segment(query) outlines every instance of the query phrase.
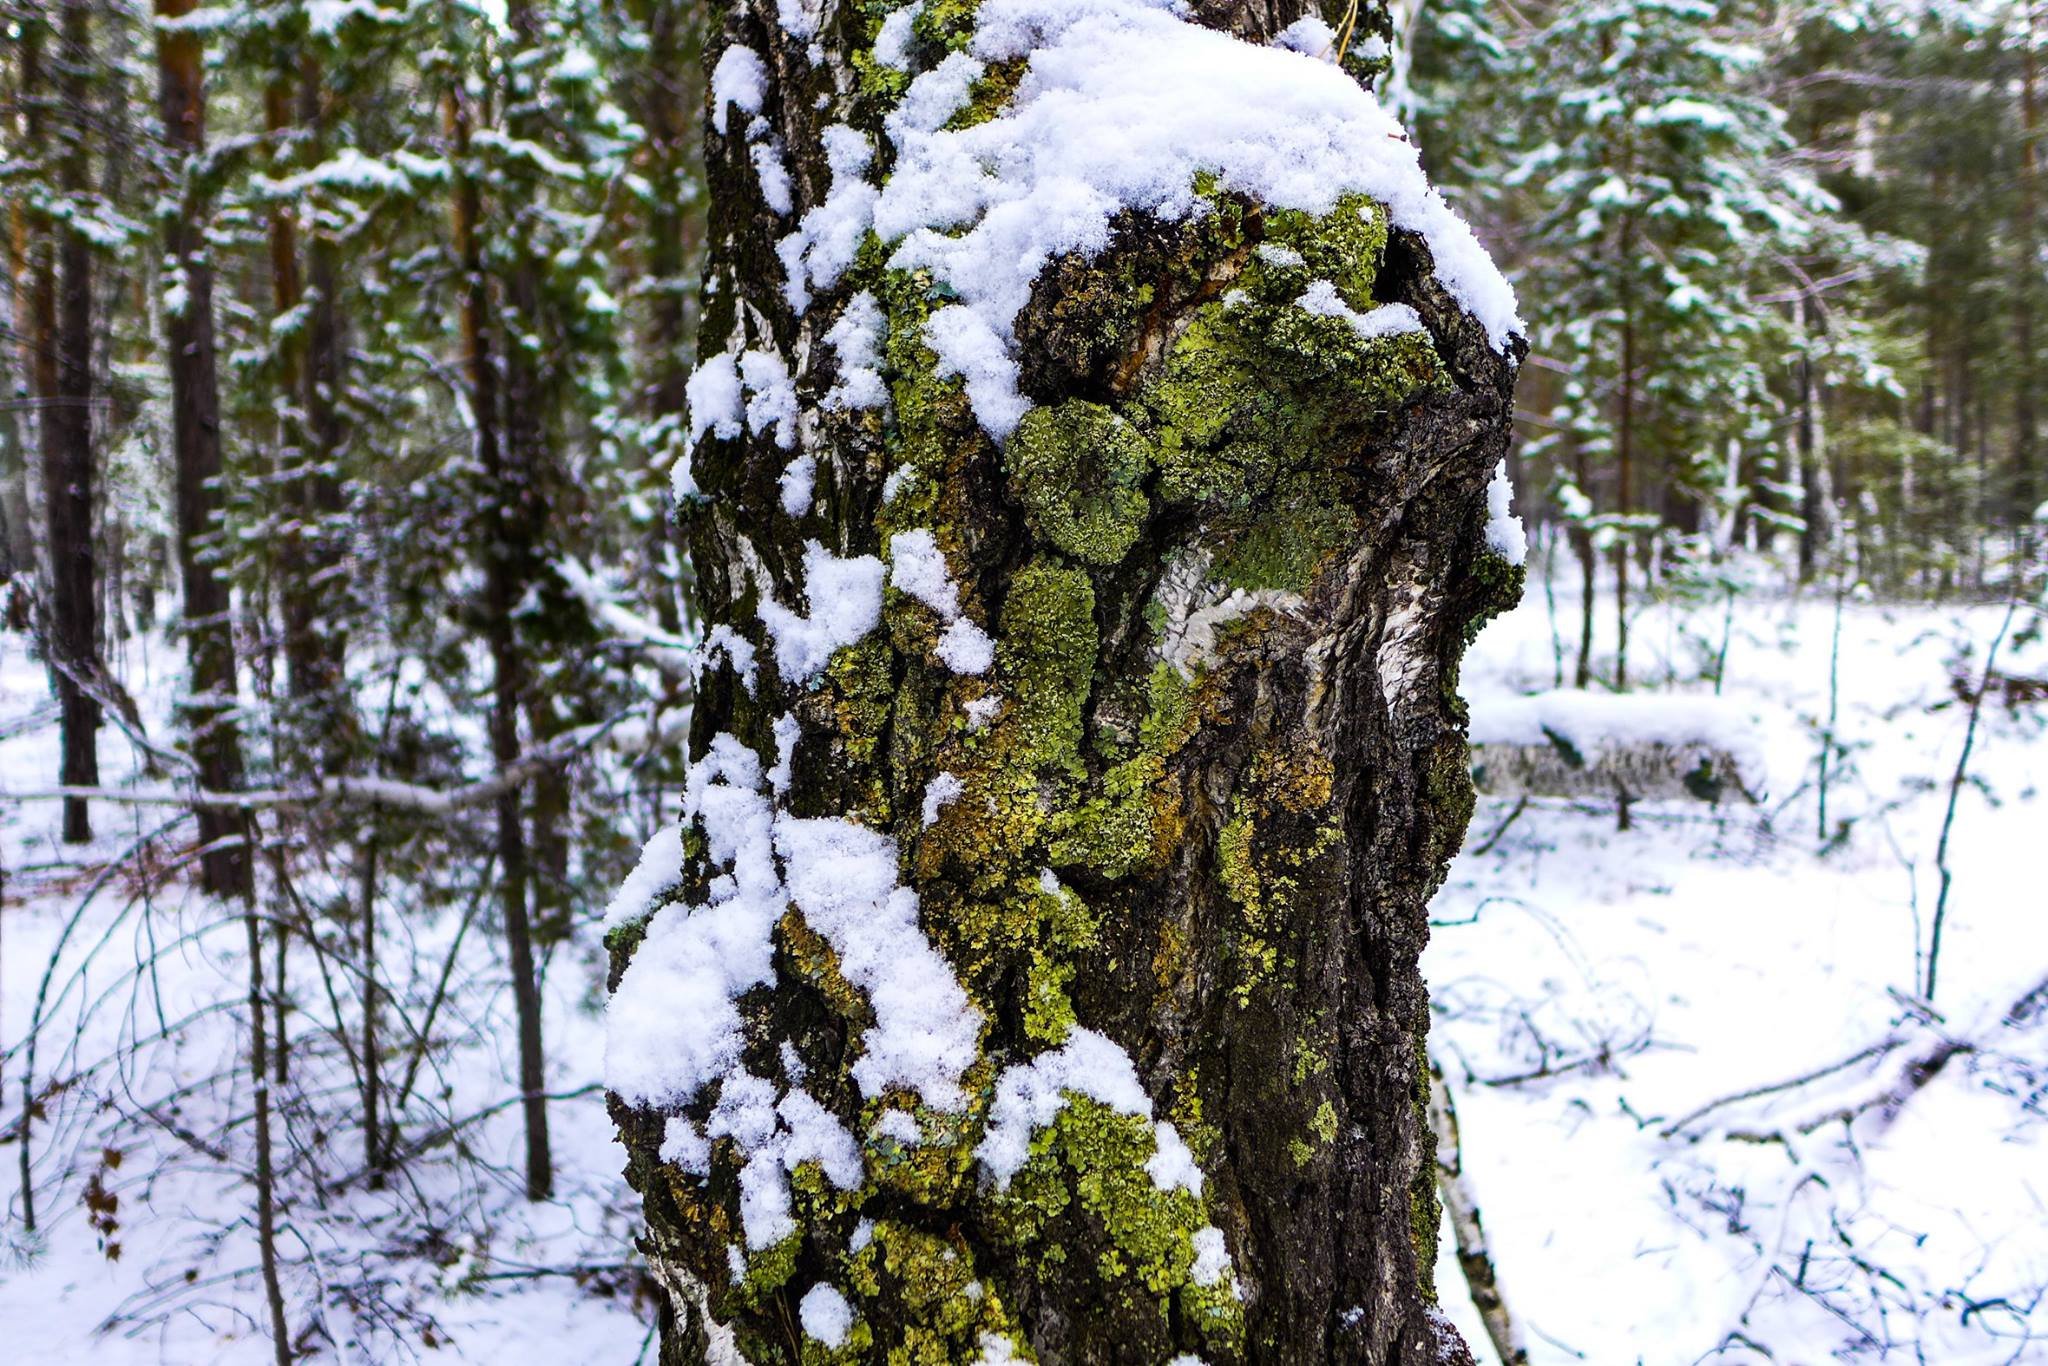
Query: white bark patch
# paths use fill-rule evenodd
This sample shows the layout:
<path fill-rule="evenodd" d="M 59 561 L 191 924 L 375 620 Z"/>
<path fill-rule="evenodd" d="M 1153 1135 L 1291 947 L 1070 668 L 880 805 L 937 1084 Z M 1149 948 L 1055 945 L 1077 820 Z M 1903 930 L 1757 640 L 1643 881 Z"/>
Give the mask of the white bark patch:
<path fill-rule="evenodd" d="M 1198 663 L 1214 655 L 1217 630 L 1261 607 L 1287 613 L 1302 607 L 1304 600 L 1299 593 L 1272 589 L 1254 590 L 1232 589 L 1209 578 L 1210 558 L 1205 551 L 1193 550 L 1176 559 L 1162 578 L 1156 597 L 1167 619 L 1160 635 L 1159 657 L 1188 677 Z"/>

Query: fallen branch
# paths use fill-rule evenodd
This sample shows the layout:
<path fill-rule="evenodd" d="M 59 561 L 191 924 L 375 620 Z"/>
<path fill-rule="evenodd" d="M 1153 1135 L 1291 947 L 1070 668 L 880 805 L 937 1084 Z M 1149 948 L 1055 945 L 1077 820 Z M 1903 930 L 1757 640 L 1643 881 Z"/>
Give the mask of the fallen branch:
<path fill-rule="evenodd" d="M 1476 1197 L 1463 1168 L 1458 1120 L 1442 1067 L 1432 1052 L 1429 1118 L 1436 1141 L 1437 1184 L 1446 1210 L 1451 1219 L 1459 1264 L 1488 1336 L 1503 1366 L 1526 1366 L 1529 1355 L 1518 1325 L 1508 1308 L 1481 1221 Z"/>
<path fill-rule="evenodd" d="M 1925 1018 L 1916 1027 L 1890 1035 L 1842 1059 L 1791 1078 L 1753 1088 L 1708 1102 L 1659 1130 L 1664 1139 L 1683 1137 L 1695 1142 L 1706 1134 L 1690 1132 L 1708 1115 L 1731 1106 L 1801 1089 L 1868 1063 L 1876 1064 L 1860 1079 L 1863 1084 L 1838 1099 L 1823 1100 L 1773 1126 L 1723 1127 L 1722 1136 L 1744 1142 L 1781 1142 L 1838 1123 L 1850 1123 L 1874 1111 L 1886 1123 L 1892 1122 L 1910 1099 L 1929 1084 L 1958 1056 L 1988 1051 L 1994 1029 L 2020 1028 L 2032 1022 L 2048 994 L 2048 977 L 2018 997 L 1993 1026 L 1975 1034 L 1957 1034 L 1944 1029 L 1933 1018 Z"/>
<path fill-rule="evenodd" d="M 548 770 L 566 764 L 596 742 L 624 717 L 568 732 L 548 745 L 527 754 L 492 776 L 452 788 L 438 788 L 379 777 L 331 776 L 315 784 L 227 793 L 172 786 L 113 788 L 66 785 L 35 789 L 0 791 L 0 803 L 81 798 L 135 806 L 180 806 L 250 810 L 327 805 L 378 805 L 432 814 L 446 814 L 490 803 Z"/>

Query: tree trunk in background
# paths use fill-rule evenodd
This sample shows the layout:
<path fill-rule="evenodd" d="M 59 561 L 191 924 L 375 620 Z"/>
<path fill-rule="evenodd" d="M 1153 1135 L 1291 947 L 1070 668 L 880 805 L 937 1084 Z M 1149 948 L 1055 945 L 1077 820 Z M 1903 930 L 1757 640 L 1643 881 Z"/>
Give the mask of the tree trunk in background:
<path fill-rule="evenodd" d="M 23 378 L 37 451 L 31 486 L 40 506 L 30 512 L 42 540 L 37 568 L 45 576 L 49 572 L 48 494 L 41 478 L 49 447 L 49 417 L 57 395 L 56 299 L 57 281 L 55 232 L 47 211 L 27 195 L 17 196 L 13 209 L 20 276 L 21 348 Z M 20 101 L 25 155 L 39 160 L 53 157 L 56 145 L 49 74 L 49 50 L 53 32 L 45 15 L 37 14 L 24 19 L 19 54 Z M 51 670 L 53 690 L 59 686 L 57 671 Z"/>
<path fill-rule="evenodd" d="M 304 460 L 308 444 L 304 411 L 300 399 L 303 380 L 306 327 L 294 326 L 276 340 L 277 374 L 271 401 L 276 419 L 270 484 L 282 494 L 270 508 L 270 521 L 276 529 L 271 548 L 272 589 L 255 614 L 268 623 L 270 597 L 278 601 L 287 666 L 286 694 L 296 699 L 299 679 L 291 664 L 295 617 L 294 591 L 307 580 L 302 522 L 293 506 L 292 476 Z M 283 318 L 299 308 L 303 298 L 298 239 L 298 205 L 278 196 L 268 206 L 266 240 L 273 318 Z M 264 127 L 273 159 L 291 145 L 296 104 L 292 56 L 278 53 L 263 90 Z M 288 1079 L 292 1052 L 288 1014 L 290 998 L 287 975 L 292 934 L 282 917 L 274 941 L 276 1028 L 274 1072 L 280 1086 Z M 278 756 L 300 773 L 310 768 L 297 717 L 290 709 L 274 708 L 283 724 L 276 728 Z M 272 678 L 273 648 L 268 641 L 258 648 L 259 678 Z M 263 701 L 275 702 L 267 682 L 258 692 Z"/>
<path fill-rule="evenodd" d="M 0 344 L 9 343 L 6 363 L 0 363 L 0 521 L 4 521 L 0 583 L 11 583 L 17 574 L 33 579 L 36 567 L 34 521 L 29 494 L 27 444 L 35 395 L 36 341 L 31 295 L 31 216 L 30 193 L 10 193 L 0 231 L 4 235 L 7 311 L 0 323 Z M 18 26 L 12 87 L 0 95 L 9 107 L 0 122 L 24 159 L 39 155 L 38 114 L 33 105 L 41 98 L 42 26 L 25 18 Z M 21 588 L 7 594 L 9 608 L 29 600 Z"/>
<path fill-rule="evenodd" d="M 32 577 L 35 571 L 34 521 L 29 494 L 25 429 L 29 426 L 34 395 L 35 345 L 29 262 L 31 235 L 28 195 L 11 194 L 0 230 L 5 233 L 7 312 L 0 324 L 0 338 L 18 344 L 7 349 L 8 360 L 0 366 L 0 520 L 5 523 L 0 549 L 5 558 L 0 583 L 11 582 L 17 574 Z M 14 87 L 5 94 L 13 108 L 2 124 L 28 157 L 36 154 L 30 103 L 38 97 L 41 33 L 39 25 L 23 22 L 19 32 Z M 25 600 L 18 590 L 10 595 L 10 603 Z"/>
<path fill-rule="evenodd" d="M 301 603 L 307 578 L 304 522 L 298 514 L 293 481 L 306 456 L 309 441 L 302 396 L 307 331 L 302 321 L 276 338 L 277 371 L 274 404 L 278 418 L 271 471 L 276 500 L 271 515 L 275 530 L 270 549 L 275 578 L 272 594 L 278 605 L 286 674 L 286 694 L 296 699 L 303 677 L 296 664 L 309 608 Z M 298 204 L 279 195 L 269 205 L 266 228 L 272 315 L 280 320 L 301 307 L 304 291 L 299 255 Z M 295 62 L 287 52 L 280 55 L 264 89 L 264 120 L 272 158 L 280 163 L 296 132 Z M 302 149 L 292 162 L 303 165 Z"/>
<path fill-rule="evenodd" d="M 2037 388 L 2039 371 L 2034 333 L 2034 312 L 2040 272 L 2037 191 L 2038 157 L 2038 65 L 2035 0 L 2026 0 L 2023 10 L 2020 167 L 2017 220 L 2015 224 L 2014 317 L 2014 351 L 2018 372 L 2014 388 L 2013 481 L 2010 515 L 2015 526 L 2023 563 L 2030 557 L 2037 495 L 2036 471 L 2038 440 Z"/>
<path fill-rule="evenodd" d="M 209 542 L 222 531 L 222 453 L 213 306 L 213 276 L 204 237 L 205 207 L 190 177 L 206 150 L 202 37 L 190 29 L 165 25 L 192 12 L 197 0 L 156 0 L 160 108 L 164 137 L 181 194 L 177 208 L 165 218 L 165 260 L 182 286 L 182 307 L 165 309 L 172 392 L 178 555 L 184 594 L 184 624 L 190 669 L 189 694 L 181 710 L 203 789 L 229 793 L 241 786 L 242 759 L 238 728 L 238 684 L 229 587 L 218 569 Z M 207 890 L 224 898 L 244 891 L 251 874 L 250 851 L 240 843 L 205 854 L 201 877 Z M 210 846 L 240 832 L 245 824 L 237 810 L 202 805 L 197 814 L 201 842 Z"/>
<path fill-rule="evenodd" d="M 1486 548 L 1487 484 L 1507 445 L 1518 342 L 1503 356 L 1442 288 L 1422 238 L 1340 242 L 1346 209 L 1315 220 L 1220 194 L 1215 214 L 1169 223 L 1126 211 L 1104 253 L 1049 262 L 1015 326 L 1021 389 L 1035 406 L 1000 447 L 919 338 L 933 301 L 922 277 L 858 263 L 799 314 L 785 301 L 775 244 L 826 192 L 825 125 L 878 128 L 901 84 L 868 81 L 861 23 L 832 23 L 808 46 L 760 0 L 724 11 L 708 59 L 742 43 L 763 56 L 766 133 L 736 107 L 707 134 L 712 202 L 700 426 L 688 523 L 702 619 L 753 644 L 717 655 L 699 679 L 680 899 L 614 931 L 608 1075 L 664 1305 L 663 1362 L 702 1362 L 705 1303 L 748 1360 L 974 1361 L 997 1336 L 1041 1363 L 1457 1363 L 1473 1358 L 1433 1305 L 1437 1205 L 1427 1112 L 1425 909 L 1463 835 L 1473 800 L 1455 676 L 1470 630 L 1518 597 L 1522 571 Z M 1427 327 L 1359 352 L 1290 331 L 1309 316 L 1254 248 L 1297 246 L 1377 300 L 1411 304 Z M 824 339 L 862 288 L 880 295 L 889 409 L 821 402 L 847 374 Z M 1075 1060 L 1001 1186 L 978 1154 L 1035 1063 Z M 960 1097 L 882 1069 L 884 1025 L 961 1064 Z M 1261 44 L 1300 13 L 1279 5 L 1196 4 L 1198 18 Z M 792 172 L 794 205 L 774 213 L 755 167 L 770 136 Z M 826 1357 L 805 1331 L 831 1322 L 835 1296 L 850 1310 L 843 1354 Z M 672 1083 L 666 1065 L 701 1047 L 711 1082 Z M 778 440 L 779 368 L 791 370 L 800 411 Z M 1260 323 L 1233 322 L 1225 295 L 1248 286 Z M 1127 1067 L 1133 1096 L 1079 1095 Z M 1163 1174 L 1185 1159 L 1207 1179 L 1177 1186 Z M 927 34 L 920 66 L 946 50 Z"/>
<path fill-rule="evenodd" d="M 499 494 L 507 527 L 505 566 L 512 603 L 523 602 L 540 579 L 545 558 L 553 551 L 552 519 L 569 514 L 558 506 L 566 492 L 555 450 L 556 383 L 548 347 L 560 330 L 543 293 L 543 266 L 530 245 L 528 201 L 507 187 L 500 215 L 509 231 L 510 261 L 504 282 L 505 470 Z M 569 925 L 568 866 L 569 775 L 563 766 L 550 766 L 534 775 L 527 807 L 530 832 L 529 883 L 530 919 L 544 943 L 565 937 Z M 529 742 L 544 746 L 563 729 L 555 698 L 543 670 L 526 668 L 522 673 L 520 703 L 527 715 Z M 522 143 L 544 143 L 539 93 L 508 83 L 503 94 L 507 132 Z M 507 6 L 507 24 L 518 41 L 516 51 L 542 52 L 544 36 L 536 8 L 519 0 Z M 560 621 L 533 621 L 540 629 L 515 647 L 542 661 L 556 656 L 560 640 L 547 638 L 547 627 Z"/>
<path fill-rule="evenodd" d="M 524 594 L 517 567 L 527 550 L 513 539 L 519 530 L 508 502 L 517 498 L 520 485 L 512 479 L 500 431 L 501 414 L 498 364 L 492 353 L 491 298 L 478 228 L 481 202 L 471 150 L 471 113 L 464 93 L 455 90 L 447 96 L 452 145 L 458 165 L 453 220 L 454 249 L 463 274 L 462 331 L 480 481 L 477 538 L 484 569 L 483 634 L 492 661 L 493 681 L 489 733 L 493 759 L 500 772 L 511 767 L 520 755 L 519 726 L 524 679 L 514 614 Z M 526 1186 L 529 1199 L 545 1199 L 552 1191 L 552 1170 L 546 1109 L 540 1002 L 528 898 L 529 869 L 520 789 L 514 786 L 495 800 L 500 910 L 506 937 L 517 1024 L 520 1079 L 526 1143 Z"/>
<path fill-rule="evenodd" d="M 11 356 L 0 360 L 0 585 L 10 584 L 17 575 L 33 575 L 34 552 L 28 503 L 22 414 L 27 385 L 17 380 Z M 0 329 L 17 334 L 25 332 L 20 294 L 12 294 L 8 311 L 0 320 Z"/>
<path fill-rule="evenodd" d="M 1799 583 L 1810 583 L 1823 549 L 1834 542 L 1834 481 L 1827 450 L 1824 399 L 1810 355 L 1803 355 L 1793 364 L 1798 391 L 1795 440 L 1799 461 L 1802 525 L 1799 538 Z M 1803 289 L 1793 298 L 1794 330 L 1804 341 L 1812 338 L 1822 325 L 1816 317 L 1818 305 Z"/>
<path fill-rule="evenodd" d="M 53 388 L 43 389 L 42 454 L 51 574 L 49 647 L 56 662 L 62 750 L 60 781 L 67 786 L 92 787 L 99 783 L 96 744 L 101 707 L 81 683 L 99 676 L 92 521 L 94 469 L 92 435 L 92 259 L 90 243 L 79 231 L 53 228 L 55 283 L 41 286 L 54 292 L 54 375 Z M 61 109 L 73 125 L 66 143 L 56 151 L 59 189 L 69 197 L 81 198 L 89 192 L 89 110 L 92 85 L 91 7 L 87 0 L 66 0 L 62 12 L 62 37 L 52 62 Z M 72 843 L 91 839 L 88 803 L 74 796 L 64 803 L 63 838 Z"/>
<path fill-rule="evenodd" d="M 1616 433 L 1616 514 L 1623 521 L 1614 547 L 1616 644 L 1614 690 L 1626 692 L 1628 684 L 1629 608 L 1629 571 L 1635 533 L 1628 521 L 1634 510 L 1635 425 L 1637 416 L 1637 324 L 1634 295 L 1634 224 L 1632 216 L 1624 216 L 1620 236 L 1621 336 L 1618 419 Z"/>
<path fill-rule="evenodd" d="M 338 400 L 342 384 L 338 269 L 333 238 L 314 220 L 299 234 L 292 206 L 278 205 L 271 210 L 270 241 L 274 307 L 281 313 L 304 304 L 307 315 L 284 345 L 280 387 L 295 408 L 290 437 L 279 454 L 289 474 L 283 481 L 285 525 L 278 552 L 280 601 L 288 692 L 295 706 L 294 729 L 307 750 L 292 761 L 327 774 L 347 768 L 354 745 L 354 707 L 346 688 L 346 560 L 337 523 L 345 502 L 336 468 L 344 438 Z M 306 142 L 296 162 L 317 165 L 325 153 L 322 73 L 317 58 L 308 53 L 298 58 L 296 78 L 280 72 L 266 91 L 266 124 L 275 136 L 295 128 Z"/>
<path fill-rule="evenodd" d="M 1574 687 L 1581 689 L 1589 687 L 1592 681 L 1596 618 L 1598 557 L 1591 534 L 1581 527 L 1575 526 L 1569 530 L 1569 538 L 1580 569 L 1580 626 L 1574 673 Z"/>
<path fill-rule="evenodd" d="M 652 381 L 646 393 L 646 418 L 651 423 L 667 419 L 670 438 L 649 448 L 657 484 L 662 487 L 663 518 L 650 536 L 647 549 L 653 573 L 665 573 L 672 541 L 681 551 L 665 472 L 683 450 L 682 426 L 689 369 L 684 353 L 689 324 L 686 270 L 690 253 L 688 201 L 694 192 L 688 158 L 696 130 L 690 118 L 698 108 L 699 83 L 688 55 L 695 44 L 696 10 L 675 0 L 647 0 L 643 22 L 649 39 L 644 70 L 641 121 L 647 132 L 648 178 L 653 187 L 649 205 L 647 265 L 652 295 L 646 344 Z M 655 599 L 658 619 L 664 631 L 681 631 L 681 608 L 674 591 L 664 591 Z"/>

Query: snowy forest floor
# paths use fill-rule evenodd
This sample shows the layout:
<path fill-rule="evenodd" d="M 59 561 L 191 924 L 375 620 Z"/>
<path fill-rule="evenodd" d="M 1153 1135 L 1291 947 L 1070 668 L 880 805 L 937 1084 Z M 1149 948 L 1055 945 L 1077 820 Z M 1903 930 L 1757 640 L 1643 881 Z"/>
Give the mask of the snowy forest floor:
<path fill-rule="evenodd" d="M 1741 601 L 1729 632 L 1725 696 L 1759 716 L 1771 791 L 1761 804 L 1638 804 L 1622 831 L 1612 803 L 1483 799 L 1436 910 L 1426 965 L 1437 1011 L 1432 1043 L 1460 1113 L 1465 1174 L 1533 1362 L 2048 1361 L 2048 990 L 2048 904 L 2042 868 L 2048 703 L 1986 701 L 1947 840 L 1948 891 L 1934 1002 L 1922 998 L 1942 872 L 1937 860 L 1969 706 L 2004 609 L 1849 604 L 1841 615 L 1827 827 L 1821 832 L 1817 778 L 1829 711 L 1834 599 Z M 99 840 L 84 849 L 58 844 L 56 803 L 0 803 L 0 1164 L 8 1208 L 0 1243 L 0 1356 L 34 1362 L 267 1361 L 247 1174 L 249 1083 L 240 1058 L 247 987 L 241 923 L 166 874 L 170 853 L 121 858 L 169 809 L 96 805 Z M 342 1361 L 627 1362 L 652 1356 L 629 1249 L 634 1220 L 601 1094 L 603 969 L 593 910 L 554 951 L 546 973 L 558 1197 L 538 1206 L 522 1200 L 509 997 L 470 897 L 474 867 L 405 917 L 382 963 L 395 1068 L 423 1059 L 400 1112 L 409 1162 L 381 1188 L 360 1170 L 361 1141 L 339 1125 L 357 1062 L 320 1017 L 348 1018 L 348 955 L 294 944 L 287 974 L 306 996 L 280 1101 L 285 1292 L 307 1348 Z M 15 636 L 0 637 L 0 791 L 46 789 L 55 771 L 55 726 L 42 671 Z M 1522 606 L 1481 634 L 1463 678 L 1477 714 L 1494 698 L 1553 686 L 1553 626 L 1538 584 Z M 1697 693 L 1722 641 L 1722 607 L 1649 608 L 1636 619 L 1631 671 L 1648 689 Z M 19 1176 L 25 1037 L 42 1018 L 30 1136 L 40 1226 L 24 1234 Z M 154 647 L 127 679 L 153 729 L 165 725 L 171 653 Z M 1446 1226 L 1439 1278 L 1446 1307 L 1487 1359 Z M 2007 636 L 1998 672 L 2041 678 L 2048 646 Z M 108 785 L 140 780 L 112 732 L 102 745 Z M 347 869 L 322 884 L 313 858 L 306 897 L 346 897 Z"/>
<path fill-rule="evenodd" d="M 1464 1162 L 1510 1306 L 1525 1324 L 1532 1362 L 1658 1363 L 1889 1359 L 1943 1363 L 2048 1361 L 2048 902 L 2041 875 L 2048 708 L 1985 704 L 1945 854 L 1952 873 L 1932 1013 L 1917 995 L 1941 884 L 1936 852 L 1970 712 L 1955 683 L 1974 689 L 2005 610 L 1849 605 L 1842 615 L 1827 837 L 1819 831 L 1818 765 L 1829 712 L 1834 603 L 1824 596 L 1737 606 L 1724 694 L 1759 717 L 1771 792 L 1761 805 L 1636 807 L 1632 829 L 1618 831 L 1614 807 L 1533 802 L 1503 831 L 1514 804 L 1484 799 L 1434 912 L 1425 968 L 1436 1012 L 1432 1043 L 1459 1108 Z M 1499 695 L 1550 687 L 1555 677 L 1551 627 L 1539 588 L 1479 638 L 1463 683 L 1476 715 Z M 1651 611 L 1635 623 L 1632 671 L 1648 685 L 1691 691 L 1719 644 L 1720 612 Z M 1481 1341 L 1446 1235 L 1439 1281 L 1454 1319 Z M 2006 637 L 1997 672 L 2039 678 L 2048 650 Z M 1710 1103 L 1830 1069 L 1869 1050 L 1871 1055 L 1801 1085 L 1706 1110 Z"/>

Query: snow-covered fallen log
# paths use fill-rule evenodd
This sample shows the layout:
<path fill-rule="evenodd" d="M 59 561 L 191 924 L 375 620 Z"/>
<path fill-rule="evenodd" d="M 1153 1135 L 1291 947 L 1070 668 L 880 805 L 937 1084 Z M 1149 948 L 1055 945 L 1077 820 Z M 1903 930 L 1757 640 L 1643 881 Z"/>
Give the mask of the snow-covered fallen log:
<path fill-rule="evenodd" d="M 1766 725 L 1753 709 L 1723 698 L 1679 695 L 1619 695 L 1561 690 L 1525 696 L 1480 696 L 1471 700 L 1471 763 L 1476 788 L 1489 796 L 1721 801 L 1732 796 L 1757 801 L 1767 789 Z"/>

